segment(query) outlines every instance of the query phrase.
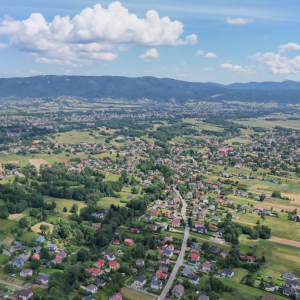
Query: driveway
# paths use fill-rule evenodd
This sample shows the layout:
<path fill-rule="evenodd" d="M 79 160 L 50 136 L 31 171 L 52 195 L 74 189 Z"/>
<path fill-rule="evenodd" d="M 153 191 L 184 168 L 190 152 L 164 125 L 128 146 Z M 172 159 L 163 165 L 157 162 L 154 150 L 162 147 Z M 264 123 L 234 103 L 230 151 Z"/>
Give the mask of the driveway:
<path fill-rule="evenodd" d="M 187 225 L 184 232 L 184 238 L 182 244 L 181 250 L 172 272 L 167 283 L 160 296 L 160 300 L 164 300 L 166 297 L 172 285 L 178 271 L 181 266 L 183 265 L 184 257 L 187 245 L 187 240 L 189 236 L 189 228 Z M 181 199 L 182 205 L 181 215 L 186 222 L 186 208 L 187 204 L 181 196 L 178 190 L 174 189 L 178 196 Z"/>

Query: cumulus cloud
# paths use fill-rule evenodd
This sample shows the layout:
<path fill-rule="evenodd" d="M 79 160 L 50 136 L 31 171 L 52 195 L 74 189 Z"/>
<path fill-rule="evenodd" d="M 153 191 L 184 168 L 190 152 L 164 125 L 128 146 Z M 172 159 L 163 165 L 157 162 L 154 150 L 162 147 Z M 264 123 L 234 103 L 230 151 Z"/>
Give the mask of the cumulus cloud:
<path fill-rule="evenodd" d="M 213 71 L 216 70 L 211 67 L 209 67 L 207 68 L 203 68 L 203 71 Z"/>
<path fill-rule="evenodd" d="M 259 52 L 259 53 L 254 54 L 256 55 L 249 57 L 252 59 L 261 62 L 261 64 L 269 68 L 270 71 L 274 74 L 289 74 L 294 73 L 292 74 L 299 73 L 300 71 L 300 56 L 296 56 L 295 58 L 282 57 L 280 53 L 276 54 L 272 52 L 264 53 L 263 54 Z"/>
<path fill-rule="evenodd" d="M 256 74 L 256 73 L 253 69 L 252 71 L 253 66 L 247 66 L 243 67 L 239 65 L 233 65 L 229 63 L 225 63 L 220 65 L 220 68 L 224 69 L 228 69 L 241 74 L 248 75 L 252 74 Z"/>
<path fill-rule="evenodd" d="M 204 52 L 202 50 L 198 50 L 195 54 L 195 56 L 205 55 L 204 54 Z"/>
<path fill-rule="evenodd" d="M 9 45 L 5 44 L 0 43 L 0 50 L 8 47 L 8 46 Z"/>
<path fill-rule="evenodd" d="M 51 22 L 47 22 L 41 13 L 32 13 L 29 18 L 25 20 L 15 20 L 7 16 L 0 20 L 0 35 L 4 35 L 9 36 L 11 46 L 16 48 L 21 51 L 26 51 L 36 55 L 39 59 L 38 62 L 68 64 L 74 62 L 88 63 L 94 60 L 112 60 L 118 57 L 114 49 L 119 46 L 119 51 L 125 51 L 129 45 L 154 47 L 165 46 L 190 45 L 197 43 L 197 36 L 194 34 L 188 35 L 184 40 L 180 38 L 183 33 L 183 24 L 177 20 L 171 21 L 169 17 L 160 17 L 156 11 L 152 10 L 148 11 L 145 18 L 138 18 L 138 16 L 129 12 L 120 2 L 116 1 L 111 3 L 107 8 L 103 8 L 100 4 L 96 4 L 93 8 L 86 8 L 79 14 L 74 16 L 72 19 L 68 16 L 55 16 Z"/>
<path fill-rule="evenodd" d="M 278 47 L 280 52 L 293 51 L 295 51 L 300 50 L 300 45 L 299 45 L 295 43 L 290 43 L 282 45 L 281 45 Z"/>
<path fill-rule="evenodd" d="M 254 22 L 253 21 L 253 19 L 247 18 L 232 18 L 228 17 L 227 19 L 227 23 L 229 24 L 236 25 L 242 25 L 246 24 Z"/>
<path fill-rule="evenodd" d="M 207 58 L 215 58 L 219 57 L 215 54 L 211 52 L 208 53 L 204 56 Z"/>
<path fill-rule="evenodd" d="M 151 49 L 147 51 L 143 54 L 139 56 L 139 58 L 144 60 L 144 61 L 148 62 L 155 58 L 159 58 L 159 54 L 158 52 L 155 48 L 151 48 Z"/>

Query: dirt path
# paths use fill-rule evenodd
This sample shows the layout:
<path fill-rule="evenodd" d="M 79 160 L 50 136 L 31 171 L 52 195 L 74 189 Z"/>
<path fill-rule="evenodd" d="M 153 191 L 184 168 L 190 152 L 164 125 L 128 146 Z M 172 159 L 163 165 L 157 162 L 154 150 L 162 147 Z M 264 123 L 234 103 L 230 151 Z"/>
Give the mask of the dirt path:
<path fill-rule="evenodd" d="M 299 247 L 300 249 L 300 242 L 296 241 L 294 241 L 286 239 L 276 237 L 272 236 L 270 239 L 270 241 L 272 241 L 278 243 L 292 246 L 297 247 Z"/>

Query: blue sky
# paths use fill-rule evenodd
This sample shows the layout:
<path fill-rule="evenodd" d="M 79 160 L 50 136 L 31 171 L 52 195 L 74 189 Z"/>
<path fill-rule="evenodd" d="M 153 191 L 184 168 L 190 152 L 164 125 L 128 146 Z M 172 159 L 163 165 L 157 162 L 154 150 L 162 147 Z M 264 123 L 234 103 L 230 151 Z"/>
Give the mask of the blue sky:
<path fill-rule="evenodd" d="M 166 0 L 162 1 L 128 0 L 124 1 L 62 0 L 45 1 L 37 0 L 0 0 L 0 77 L 32 76 L 41 74 L 72 75 L 114 75 L 135 77 L 142 76 L 168 77 L 187 81 L 214 82 L 226 84 L 234 82 L 300 80 L 300 0 L 250 0 Z"/>

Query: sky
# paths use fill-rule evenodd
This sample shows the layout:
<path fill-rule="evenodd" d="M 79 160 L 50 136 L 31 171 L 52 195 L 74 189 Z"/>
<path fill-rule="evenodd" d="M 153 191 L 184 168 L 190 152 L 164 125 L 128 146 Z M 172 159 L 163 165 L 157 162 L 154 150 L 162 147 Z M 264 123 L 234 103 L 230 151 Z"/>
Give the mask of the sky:
<path fill-rule="evenodd" d="M 213 82 L 229 84 L 234 82 L 300 80 L 300 0 L 146 0 L 103 1 L 99 0 L 0 0 L 0 77 L 21 77 L 43 75 L 74 75 L 97 76 L 110 75 L 134 77 L 145 76 L 165 77 L 194 82 Z"/>

